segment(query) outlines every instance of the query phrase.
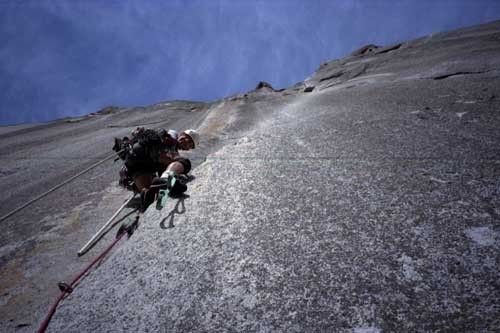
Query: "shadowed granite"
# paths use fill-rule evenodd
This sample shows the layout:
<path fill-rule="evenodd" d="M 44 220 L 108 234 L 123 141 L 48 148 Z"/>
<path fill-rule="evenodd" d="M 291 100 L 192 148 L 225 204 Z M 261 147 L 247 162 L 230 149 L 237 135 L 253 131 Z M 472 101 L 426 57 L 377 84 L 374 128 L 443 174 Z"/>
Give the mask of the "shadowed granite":
<path fill-rule="evenodd" d="M 136 233 L 119 247 L 63 301 L 48 330 L 55 332 L 127 331 L 154 332 L 189 331 L 239 331 L 430 332 L 496 332 L 500 326 L 499 256 L 500 238 L 500 22 L 430 36 L 326 63 L 305 81 L 282 91 L 257 90 L 211 103 L 199 126 L 211 146 L 193 171 L 195 178 L 190 184 L 187 198 L 172 201 L 161 211 L 147 210 Z M 312 92 L 304 93 L 304 87 L 316 87 Z"/>

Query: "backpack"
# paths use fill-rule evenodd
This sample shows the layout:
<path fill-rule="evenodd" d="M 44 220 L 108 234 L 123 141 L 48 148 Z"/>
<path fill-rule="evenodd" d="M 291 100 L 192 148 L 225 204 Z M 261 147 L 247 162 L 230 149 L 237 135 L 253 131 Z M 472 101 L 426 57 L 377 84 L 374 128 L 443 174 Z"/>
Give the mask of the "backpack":
<path fill-rule="evenodd" d="M 115 143 L 112 149 L 116 152 L 121 160 L 126 160 L 128 156 L 134 155 L 148 158 L 153 161 L 157 161 L 160 151 L 164 148 L 164 144 L 160 135 L 161 135 L 158 131 L 150 129 L 144 129 L 143 127 L 139 127 L 132 132 L 132 138 L 124 137 L 121 139 L 115 137 Z"/>
<path fill-rule="evenodd" d="M 119 159 L 126 161 L 130 158 L 136 158 L 149 160 L 153 163 L 157 162 L 160 152 L 164 147 L 160 134 L 157 131 L 149 129 L 145 129 L 141 127 L 132 132 L 132 138 L 124 137 L 121 139 L 115 137 L 115 143 L 113 149 L 118 155 Z M 119 185 L 129 190 L 136 191 L 133 180 L 129 174 L 127 166 L 123 165 L 119 173 Z"/>
<path fill-rule="evenodd" d="M 164 145 L 161 137 L 158 131 L 150 129 L 139 128 L 131 134 L 133 136 L 131 145 L 133 154 L 139 155 L 150 158 L 152 161 L 157 162 L 160 153 Z"/>

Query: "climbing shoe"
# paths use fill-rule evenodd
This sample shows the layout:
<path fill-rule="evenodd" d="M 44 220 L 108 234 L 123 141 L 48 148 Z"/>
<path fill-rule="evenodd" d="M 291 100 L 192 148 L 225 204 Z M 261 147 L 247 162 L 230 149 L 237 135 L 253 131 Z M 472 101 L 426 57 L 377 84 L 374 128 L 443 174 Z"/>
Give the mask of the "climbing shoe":
<path fill-rule="evenodd" d="M 154 178 L 151 187 L 152 188 L 167 190 L 166 191 L 170 197 L 177 198 L 183 195 L 183 194 L 187 189 L 185 176 L 181 175 L 176 175 L 172 172 L 170 172 L 167 178 Z"/>
<path fill-rule="evenodd" d="M 167 195 L 173 198 L 178 198 L 182 197 L 184 193 L 187 189 L 184 178 L 177 176 L 173 173 L 170 173 L 167 178 L 163 178 L 155 177 L 152 182 L 150 188 L 142 191 L 140 195 L 141 199 L 141 212 L 145 212 L 145 211 L 155 200 L 158 195 L 158 200 L 163 201 L 158 205 L 162 207 L 164 203 L 163 202 Z"/>
<path fill-rule="evenodd" d="M 177 198 L 182 196 L 187 189 L 187 187 L 186 185 L 182 183 L 182 181 L 176 179 L 172 188 L 170 188 L 169 195 L 170 197 Z"/>

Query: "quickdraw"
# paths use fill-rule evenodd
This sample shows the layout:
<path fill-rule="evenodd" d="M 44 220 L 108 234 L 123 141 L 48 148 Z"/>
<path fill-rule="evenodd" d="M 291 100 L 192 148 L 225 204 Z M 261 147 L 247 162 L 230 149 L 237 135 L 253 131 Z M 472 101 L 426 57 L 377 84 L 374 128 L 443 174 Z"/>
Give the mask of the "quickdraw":
<path fill-rule="evenodd" d="M 174 172 L 169 172 L 166 184 L 165 184 L 161 186 L 166 186 L 166 188 L 160 189 L 157 196 L 157 201 L 156 208 L 157 210 L 161 210 L 166 204 L 169 196 L 170 191 L 175 185 L 177 181 L 177 177 L 176 179 Z"/>

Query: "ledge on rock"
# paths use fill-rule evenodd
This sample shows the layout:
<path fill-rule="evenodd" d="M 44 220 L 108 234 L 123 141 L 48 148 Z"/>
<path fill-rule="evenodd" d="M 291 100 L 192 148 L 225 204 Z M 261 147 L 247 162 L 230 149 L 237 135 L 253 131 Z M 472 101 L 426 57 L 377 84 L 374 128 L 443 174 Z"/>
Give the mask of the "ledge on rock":
<path fill-rule="evenodd" d="M 257 90 L 265 88 L 268 88 L 274 91 L 276 90 L 268 83 L 264 81 L 260 81 L 257 86 L 256 89 Z"/>
<path fill-rule="evenodd" d="M 372 53 L 378 49 L 380 48 L 380 47 L 374 44 L 368 44 L 356 50 L 349 55 L 354 56 L 360 56 Z"/>

